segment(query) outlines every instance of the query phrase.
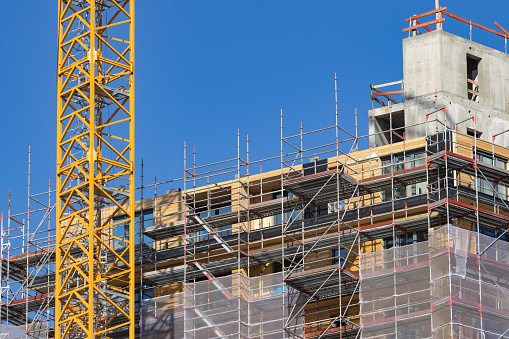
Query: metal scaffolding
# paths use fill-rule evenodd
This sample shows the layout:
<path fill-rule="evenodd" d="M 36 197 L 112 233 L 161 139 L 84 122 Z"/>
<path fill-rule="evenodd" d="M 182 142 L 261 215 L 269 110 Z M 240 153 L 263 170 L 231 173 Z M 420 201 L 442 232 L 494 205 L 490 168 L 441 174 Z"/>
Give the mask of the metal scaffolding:
<path fill-rule="evenodd" d="M 28 159 L 27 209 L 21 212 L 13 212 L 11 208 L 11 195 L 9 191 L 9 203 L 6 227 L 2 219 L 1 236 L 1 265 L 0 269 L 1 291 L 0 315 L 2 322 L 2 338 L 53 338 L 54 306 L 54 271 L 55 249 L 55 227 L 54 223 L 55 193 L 49 181 L 47 192 L 32 194 L 31 189 L 31 153 L 29 148 Z"/>
<path fill-rule="evenodd" d="M 422 149 L 421 157 L 400 161 L 390 155 L 394 153 L 392 144 L 381 149 L 388 161 L 380 161 L 380 150 L 369 147 L 369 135 L 361 136 L 347 131 L 338 125 L 305 133 L 301 124 L 300 133 L 287 137 L 281 135 L 281 155 L 253 162 L 249 160 L 249 142 L 247 142 L 245 161 L 240 155 L 240 141 L 237 146 L 237 157 L 207 165 L 197 165 L 195 148 L 191 167 L 185 152 L 185 164 L 184 191 L 171 191 L 165 198 L 155 195 L 152 201 L 154 208 L 154 224 L 144 228 L 144 234 L 153 239 L 156 259 L 151 267 L 144 267 L 143 279 L 156 289 L 165 287 L 179 293 L 187 291 L 193 295 L 193 286 L 204 281 L 218 290 L 224 290 L 217 280 L 240 273 L 246 277 L 254 277 L 267 266 L 275 270 L 281 270 L 286 292 L 283 301 L 284 337 L 322 337 L 338 335 L 355 337 L 359 335 L 358 295 L 359 283 L 359 249 L 369 243 L 374 248 L 376 239 L 404 237 L 406 233 L 427 229 L 428 223 L 426 191 L 409 196 L 383 195 L 381 191 L 394 192 L 395 183 L 410 185 L 421 183 L 424 188 L 428 173 L 435 173 L 435 168 L 426 169 L 424 141 L 407 149 L 404 142 L 394 146 L 404 155 L 408 152 L 414 154 L 416 148 Z M 279 159 L 280 170 L 250 174 L 249 169 L 255 165 L 276 164 Z M 240 328 L 242 323 L 242 307 L 238 307 L 230 316 Z M 187 304 L 192 299 L 187 293 L 181 305 L 184 310 L 194 309 L 194 304 Z M 324 145 L 312 145 L 313 140 L 327 140 L 328 137 L 334 141 Z M 437 212 L 430 215 L 430 223 L 438 224 L 440 216 Z M 361 143 L 368 144 L 368 149 L 361 152 L 358 148 Z M 164 183 L 178 186 L 178 180 Z M 240 286 L 241 278 L 230 283 Z M 311 139 L 309 146 L 303 146 L 306 139 Z M 208 321 L 207 326 L 214 327 L 214 321 Z M 398 133 L 397 129 L 382 132 Z M 403 208 L 403 218 L 398 211 Z M 185 327 L 185 335 L 191 335 Z M 292 139 L 298 140 L 296 147 Z"/>
<path fill-rule="evenodd" d="M 136 288 L 137 330 L 143 338 L 187 337 L 200 338 L 223 332 L 223 337 L 256 338 L 268 331 L 279 337 L 310 338 L 376 336 L 382 331 L 393 333 L 413 332 L 418 322 L 424 335 L 456 326 L 428 305 L 436 301 L 422 298 L 434 277 L 424 245 L 439 226 L 450 224 L 472 232 L 486 243 L 474 253 L 482 261 L 505 239 L 509 217 L 506 186 L 509 176 L 507 165 L 501 166 L 506 148 L 457 132 L 457 126 L 446 125 L 446 107 L 427 112 L 426 130 L 434 132 L 422 138 L 410 141 L 405 140 L 378 147 L 369 147 L 369 135 L 359 136 L 337 125 L 308 132 L 301 127 L 298 134 L 281 137 L 281 155 L 257 161 L 249 161 L 247 141 L 245 161 L 240 155 L 240 136 L 235 159 L 199 166 L 193 149 L 193 166 L 186 166 L 183 178 L 141 186 L 138 191 L 142 199 L 136 203 L 136 248 L 139 283 Z M 54 192 L 50 188 L 45 194 L 29 195 L 30 204 L 24 213 L 8 213 L 7 226 L 2 226 L 2 319 L 28 336 L 52 338 L 54 325 L 53 305 L 55 229 L 52 222 Z M 253 166 L 274 167 L 279 163 L 279 170 L 248 173 Z M 488 310 L 479 315 L 479 324 L 491 324 Z M 479 290 L 487 290 L 482 269 Z M 440 326 L 435 321 L 428 331 L 429 319 L 442 319 Z M 324 145 L 315 143 L 328 138 L 334 141 Z M 261 309 L 257 300 L 274 308 Z M 380 133 L 401 134 L 395 128 Z M 471 123 L 475 131 L 475 114 L 471 120 L 459 123 Z M 427 280 L 428 287 L 419 288 Z M 364 143 L 368 149 L 359 150 Z"/>
<path fill-rule="evenodd" d="M 249 161 L 247 141 L 245 161 L 240 155 L 240 136 L 237 148 L 237 157 L 208 165 L 198 165 L 194 149 L 192 166 L 186 166 L 183 178 L 141 186 L 138 191 L 142 199 L 136 203 L 136 251 L 139 282 L 136 288 L 137 330 L 143 338 L 189 337 L 198 338 L 223 333 L 223 337 L 258 337 L 268 329 L 277 337 L 310 338 L 376 336 L 382 331 L 397 333 L 416 330 L 414 324 L 419 323 L 423 334 L 455 327 L 448 321 L 428 329 L 427 324 L 436 314 L 422 296 L 430 291 L 416 286 L 434 278 L 423 244 L 438 226 L 450 224 L 474 232 L 476 237 L 491 239 L 492 243 L 483 245 L 474 253 L 483 260 L 505 235 L 509 220 L 507 190 L 499 189 L 508 183 L 509 169 L 502 165 L 505 148 L 457 132 L 457 126 L 446 125 L 446 107 L 427 112 L 426 130 L 434 132 L 422 138 L 410 141 L 405 140 L 378 147 L 369 147 L 369 135 L 359 136 L 337 125 L 308 132 L 301 127 L 298 134 L 281 137 L 281 155 L 257 161 Z M 30 204 L 26 212 L 8 213 L 7 226 L 2 226 L 2 319 L 32 337 L 52 338 L 54 325 L 53 305 L 55 229 L 52 223 L 54 191 L 29 196 Z M 279 163 L 279 170 L 248 173 L 253 166 L 274 167 Z M 478 323 L 491 323 L 485 310 Z M 475 114 L 471 120 L 459 123 L 471 123 L 475 131 Z M 380 133 L 400 134 L 396 128 Z M 256 295 L 261 286 L 268 286 L 264 293 Z M 259 308 L 258 299 L 262 305 L 273 305 L 268 309 Z M 315 143 L 328 139 L 334 140 L 324 145 Z M 265 283 L 279 276 L 277 283 Z M 485 284 L 481 269 L 480 285 Z M 368 149 L 359 150 L 364 143 Z"/>
<path fill-rule="evenodd" d="M 490 143 L 476 138 L 476 115 L 453 125 L 447 118 L 446 106 L 425 111 L 426 122 L 394 127 L 392 104 L 404 100 L 403 80 L 385 85 L 401 85 L 401 91 L 381 92 L 382 85 L 371 86 L 371 99 L 388 111 L 388 128 L 375 134 L 358 135 L 356 113 L 353 132 L 341 122 L 336 89 L 336 109 L 332 126 L 306 131 L 302 124 L 283 125 L 283 111 L 280 115 L 280 153 L 262 160 L 250 160 L 250 140 L 246 137 L 245 148 L 238 130 L 234 157 L 206 164 L 200 163 L 197 149 L 184 145 L 184 175 L 180 178 L 148 184 L 141 164 L 141 183 L 127 217 L 103 200 L 123 193 L 102 187 L 101 212 L 95 222 L 109 224 L 106 244 L 111 253 L 102 257 L 101 263 L 124 269 L 126 243 L 133 244 L 134 266 L 132 307 L 135 315 L 110 324 L 108 318 L 98 317 L 96 329 L 110 325 L 109 338 L 129 336 L 125 323 L 133 321 L 135 334 L 145 339 L 180 338 L 306 338 L 487 337 L 496 334 L 507 337 L 506 261 L 509 219 L 509 150 L 495 143 L 498 132 Z M 16 214 L 9 210 L 1 231 L 1 338 L 53 338 L 55 334 L 55 193 L 50 185 L 47 193 L 31 194 L 29 169 L 27 210 Z M 426 132 L 425 136 L 407 141 L 404 130 L 412 127 Z M 410 21 L 410 33 L 428 27 L 413 16 Z M 460 124 L 470 124 L 474 136 L 457 132 Z M 375 147 L 370 140 L 383 135 L 388 144 Z M 84 249 L 66 249 L 64 255 L 80 257 Z M 450 16 L 443 7 L 427 14 Z M 126 289 L 118 291 L 125 302 Z M 76 279 L 73 288 L 84 287 Z M 107 300 L 119 296 L 110 291 Z M 70 195 L 60 195 L 71 203 Z M 75 190 L 84 199 L 83 191 Z"/>

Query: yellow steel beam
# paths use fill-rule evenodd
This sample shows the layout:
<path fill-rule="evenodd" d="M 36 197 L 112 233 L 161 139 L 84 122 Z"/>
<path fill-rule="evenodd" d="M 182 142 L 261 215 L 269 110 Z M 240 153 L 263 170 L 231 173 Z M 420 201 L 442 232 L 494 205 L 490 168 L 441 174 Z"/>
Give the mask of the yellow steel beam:
<path fill-rule="evenodd" d="M 134 309 L 135 256 L 134 211 L 134 0 L 58 0 L 58 71 L 57 154 L 57 217 L 55 334 L 57 339 L 76 338 L 108 338 L 122 331 L 122 337 L 135 338 Z M 129 236 L 123 232 L 127 224 Z"/>

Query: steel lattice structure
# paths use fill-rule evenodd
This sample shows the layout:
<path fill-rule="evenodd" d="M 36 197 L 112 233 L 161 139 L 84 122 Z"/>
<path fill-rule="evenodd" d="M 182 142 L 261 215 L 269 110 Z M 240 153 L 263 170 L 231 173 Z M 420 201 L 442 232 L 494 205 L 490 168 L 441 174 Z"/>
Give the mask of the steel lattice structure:
<path fill-rule="evenodd" d="M 58 69 L 57 189 L 56 304 L 56 338 L 107 338 L 122 330 L 124 337 L 135 338 L 134 304 L 134 88 L 134 0 L 59 0 Z"/>
<path fill-rule="evenodd" d="M 401 123 L 401 108 L 413 87 L 403 80 L 371 86 L 371 101 L 381 106 L 385 121 L 367 135 L 359 135 L 355 111 L 355 130 L 350 132 L 338 113 L 337 84 L 335 125 L 312 130 L 284 125 L 281 111 L 280 154 L 250 161 L 250 140 L 246 138 L 245 154 L 237 131 L 236 156 L 204 164 L 195 147 L 190 158 L 184 142 L 184 177 L 145 184 L 142 161 L 138 203 L 134 201 L 134 105 L 133 0 L 59 0 L 59 70 L 58 188 L 55 196 L 51 180 L 45 193 L 32 193 L 31 151 L 29 147 L 26 209 L 9 197 L 6 227 L 0 213 L 0 338 L 179 338 L 309 338 L 452 337 L 509 336 L 508 279 L 509 259 L 509 150 L 501 139 L 508 129 L 489 135 L 482 122 L 484 112 L 474 110 L 461 121 L 454 106 L 435 92 L 435 100 L 415 112 L 422 116 L 421 121 Z M 439 8 L 407 19 L 410 35 L 423 28 L 431 33 L 432 22 L 421 24 L 417 19 L 434 14 L 466 21 Z M 487 92 L 479 90 L 479 80 L 467 73 L 467 87 L 462 90 L 470 101 Z M 402 86 L 400 91 L 381 90 L 390 86 Z M 412 137 L 412 129 L 422 131 Z"/>

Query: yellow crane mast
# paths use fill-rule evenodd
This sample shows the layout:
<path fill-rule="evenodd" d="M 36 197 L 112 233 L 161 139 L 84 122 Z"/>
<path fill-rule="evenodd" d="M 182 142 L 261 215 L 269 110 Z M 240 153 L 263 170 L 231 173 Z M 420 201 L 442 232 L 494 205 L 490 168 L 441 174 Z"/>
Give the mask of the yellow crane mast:
<path fill-rule="evenodd" d="M 55 321 L 55 338 L 135 338 L 134 308 L 135 261 L 134 210 L 134 0 L 58 0 L 58 118 L 57 141 L 57 201 Z"/>

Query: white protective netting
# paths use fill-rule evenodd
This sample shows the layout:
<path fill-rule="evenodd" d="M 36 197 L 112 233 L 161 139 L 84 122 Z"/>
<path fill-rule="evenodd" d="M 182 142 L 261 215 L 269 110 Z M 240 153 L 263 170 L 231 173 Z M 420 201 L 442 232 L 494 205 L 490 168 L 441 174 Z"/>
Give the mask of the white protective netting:
<path fill-rule="evenodd" d="M 361 334 L 362 338 L 431 338 L 431 330 L 429 278 L 430 274 L 428 248 L 428 242 L 414 244 L 371 253 L 361 254 L 360 259 L 360 268 Z"/>
<path fill-rule="evenodd" d="M 479 338 L 494 339 L 509 338 L 509 243 L 502 240 L 494 242 L 494 238 L 449 225 L 430 233 L 431 280 L 432 306 L 434 310 L 432 314 L 433 338 Z M 482 253 L 479 260 L 478 253 Z"/>
<path fill-rule="evenodd" d="M 247 278 L 241 274 L 236 274 L 185 285 L 185 292 L 146 300 L 141 316 L 141 338 L 146 339 L 162 339 L 185 338 L 201 339 L 216 338 L 253 338 L 276 339 L 284 337 L 284 325 L 290 309 L 295 303 L 294 299 L 299 295 L 294 290 L 283 283 L 282 272 L 258 277 Z M 292 330 L 300 335 L 304 334 L 302 324 L 292 323 Z"/>
<path fill-rule="evenodd" d="M 360 262 L 361 338 L 448 338 L 509 339 L 509 242 L 449 225 L 447 225 L 429 233 L 429 241 L 361 255 Z"/>
<path fill-rule="evenodd" d="M 296 295 L 295 291 L 283 283 L 282 272 L 258 277 L 247 278 L 241 274 L 237 274 L 187 285 L 185 294 L 186 300 L 185 318 L 186 326 L 185 338 L 201 339 L 222 337 L 231 338 L 254 338 L 275 339 L 284 337 L 284 326 L 289 307 L 292 296 Z"/>
<path fill-rule="evenodd" d="M 0 324 L 0 338 L 17 339 L 24 339 L 28 338 L 37 339 L 45 339 L 53 337 L 53 331 L 50 331 L 49 327 L 47 322 L 37 322 L 29 325 L 15 326 Z M 26 332 L 28 327 L 28 333 Z"/>
<path fill-rule="evenodd" d="M 144 300 L 142 309 L 140 313 L 140 337 L 143 339 L 175 339 L 184 337 L 184 293 L 173 294 Z"/>

